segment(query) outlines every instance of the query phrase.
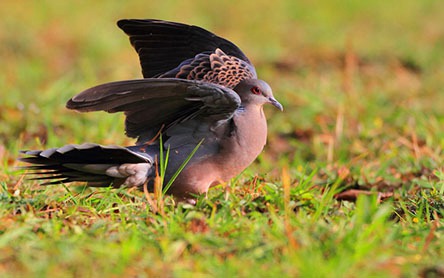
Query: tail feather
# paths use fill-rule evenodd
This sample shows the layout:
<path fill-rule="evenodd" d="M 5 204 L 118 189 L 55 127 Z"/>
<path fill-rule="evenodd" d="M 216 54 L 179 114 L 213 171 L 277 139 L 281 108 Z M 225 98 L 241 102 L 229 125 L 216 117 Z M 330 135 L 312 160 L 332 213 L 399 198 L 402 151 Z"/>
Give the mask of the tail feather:
<path fill-rule="evenodd" d="M 39 176 L 30 178 L 30 180 L 35 180 L 44 181 L 41 185 L 48 185 L 75 182 L 86 182 L 90 186 L 100 187 L 112 185 L 116 188 L 125 182 L 125 178 L 108 176 L 106 171 L 109 167 L 129 163 L 144 163 L 153 164 L 153 158 L 147 154 L 135 152 L 123 147 L 113 146 L 105 146 L 87 143 L 80 145 L 67 145 L 60 148 L 56 148 L 45 150 L 33 150 L 20 152 L 25 156 L 18 159 L 30 165 L 19 168 L 28 170 L 30 174 Z"/>
<path fill-rule="evenodd" d="M 36 154 L 36 156 L 34 157 L 25 157 L 19 158 L 20 161 L 32 164 L 36 164 L 39 166 L 34 166 L 20 167 L 23 168 L 30 169 L 34 168 L 38 168 L 41 169 L 46 168 L 50 169 L 52 166 L 60 164 L 57 162 L 55 162 L 51 160 L 45 160 L 45 158 L 40 156 L 40 154 Z M 31 154 L 27 152 L 22 152 L 26 155 L 31 155 Z"/>

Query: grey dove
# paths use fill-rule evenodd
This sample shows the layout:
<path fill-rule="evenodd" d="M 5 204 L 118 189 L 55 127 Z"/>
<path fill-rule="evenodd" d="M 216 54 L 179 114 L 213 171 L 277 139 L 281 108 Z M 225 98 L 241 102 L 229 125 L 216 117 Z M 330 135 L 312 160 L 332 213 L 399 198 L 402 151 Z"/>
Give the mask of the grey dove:
<path fill-rule="evenodd" d="M 110 113 L 125 112 L 125 131 L 128 136 L 137 139 L 136 144 L 129 147 L 109 146 L 87 143 L 80 145 L 68 145 L 58 148 L 34 151 L 24 151 L 20 160 L 32 164 L 25 167 L 31 173 L 40 175 L 32 179 L 43 180 L 45 185 L 74 182 L 85 182 L 90 186 L 100 187 L 109 186 L 118 187 L 122 186 L 141 187 L 146 183 L 152 190 L 162 144 L 164 153 L 169 149 L 168 163 L 164 178 L 167 183 L 190 156 L 191 158 L 169 188 L 168 192 L 181 200 L 192 200 L 195 195 L 207 192 L 210 187 L 228 181 L 249 166 L 263 150 L 267 136 L 267 124 L 262 105 L 269 103 L 282 111 L 283 107 L 273 96 L 270 86 L 264 81 L 258 79 L 254 66 L 239 48 L 229 41 L 199 27 L 178 23 L 159 20 L 150 20 L 123 19 L 116 24 L 129 36 L 132 45 L 138 53 L 144 79 L 112 82 L 92 87 L 75 96 L 67 102 L 67 108 L 83 112 L 103 110 Z"/>

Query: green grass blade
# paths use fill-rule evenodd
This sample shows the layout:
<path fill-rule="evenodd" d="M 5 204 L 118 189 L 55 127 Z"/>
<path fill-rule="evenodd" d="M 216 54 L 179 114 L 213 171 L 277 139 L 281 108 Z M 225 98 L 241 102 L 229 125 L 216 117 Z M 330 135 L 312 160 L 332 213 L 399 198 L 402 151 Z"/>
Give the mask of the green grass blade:
<path fill-rule="evenodd" d="M 196 146 L 190 154 L 186 159 L 180 166 L 176 172 L 174 174 L 167 184 L 163 189 L 163 194 L 167 194 L 166 193 L 171 186 L 172 184 L 185 167 L 194 155 L 203 142 L 204 140 L 203 138 Z"/>

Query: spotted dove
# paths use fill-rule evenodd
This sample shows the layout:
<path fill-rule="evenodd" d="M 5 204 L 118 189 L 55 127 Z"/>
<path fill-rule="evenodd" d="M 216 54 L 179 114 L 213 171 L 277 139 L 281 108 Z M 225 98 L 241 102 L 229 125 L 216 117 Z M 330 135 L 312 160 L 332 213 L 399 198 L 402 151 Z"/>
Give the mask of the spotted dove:
<path fill-rule="evenodd" d="M 46 180 L 45 184 L 53 184 L 75 182 L 86 182 L 90 186 L 134 186 L 141 187 L 146 183 L 151 189 L 158 167 L 160 151 L 169 152 L 164 181 L 168 182 L 183 165 L 185 166 L 174 181 L 168 192 L 178 198 L 188 200 L 197 194 L 205 193 L 212 186 L 228 181 L 249 166 L 261 152 L 266 144 L 267 124 L 262 105 L 269 103 L 281 110 L 282 106 L 273 96 L 271 88 L 266 82 L 259 80 L 252 64 L 240 49 L 229 41 L 199 27 L 159 20 L 123 20 L 116 23 L 128 36 L 139 56 L 144 79 L 112 82 L 90 88 L 75 96 L 67 102 L 67 108 L 83 112 L 103 110 L 110 113 L 124 112 L 126 135 L 137 139 L 137 144 L 129 147 L 107 146 L 95 144 L 70 145 L 41 151 L 24 151 L 20 160 L 32 164 L 25 167 L 31 173 L 41 175 L 33 179 Z"/>

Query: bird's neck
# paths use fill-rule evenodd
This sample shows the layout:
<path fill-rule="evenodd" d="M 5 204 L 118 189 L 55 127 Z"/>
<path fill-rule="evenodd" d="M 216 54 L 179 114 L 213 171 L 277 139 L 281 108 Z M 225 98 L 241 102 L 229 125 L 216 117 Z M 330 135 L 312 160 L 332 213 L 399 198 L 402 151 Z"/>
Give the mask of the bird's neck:
<path fill-rule="evenodd" d="M 252 163 L 262 151 L 266 143 L 267 133 L 267 125 L 262 106 L 254 105 L 246 105 L 242 111 L 238 111 L 233 117 L 234 131 L 229 137 L 221 143 L 222 147 L 219 155 L 224 158 L 224 166 L 221 175 L 221 180 L 228 180 L 232 178 L 232 173 L 239 173 Z"/>
<path fill-rule="evenodd" d="M 233 120 L 236 127 L 237 139 L 239 145 L 243 148 L 251 150 L 251 152 L 256 154 L 256 156 L 261 152 L 263 148 L 266 143 L 267 135 L 267 124 L 265 115 L 263 109 L 263 105 L 246 105 L 244 109 L 235 115 Z"/>

